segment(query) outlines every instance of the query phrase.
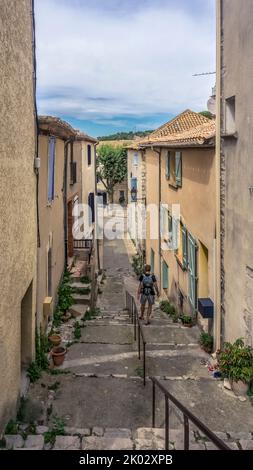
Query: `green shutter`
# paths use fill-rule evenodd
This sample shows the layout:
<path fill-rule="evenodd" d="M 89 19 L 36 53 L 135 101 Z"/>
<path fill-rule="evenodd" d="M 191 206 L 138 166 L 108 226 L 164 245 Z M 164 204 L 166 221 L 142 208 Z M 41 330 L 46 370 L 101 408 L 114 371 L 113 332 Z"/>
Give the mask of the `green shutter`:
<path fill-rule="evenodd" d="M 182 153 L 180 152 L 176 152 L 175 155 L 175 166 L 176 182 L 177 186 L 181 187 L 182 185 Z"/>
<path fill-rule="evenodd" d="M 193 237 L 188 233 L 188 270 L 189 288 L 188 290 L 189 300 L 194 310 L 196 309 L 197 305 L 196 306 L 197 300 L 197 248 L 196 243 Z"/>
<path fill-rule="evenodd" d="M 169 180 L 170 178 L 170 157 L 171 155 L 169 151 L 168 152 L 166 156 L 166 179 Z"/>
<path fill-rule="evenodd" d="M 164 261 L 163 260 L 162 267 L 162 281 L 163 289 L 168 289 L 169 281 L 168 276 L 169 278 L 169 271 L 167 263 Z"/>
<path fill-rule="evenodd" d="M 183 224 L 182 227 L 182 245 L 183 263 L 183 268 L 186 269 L 187 269 L 187 231 L 185 226 Z"/>

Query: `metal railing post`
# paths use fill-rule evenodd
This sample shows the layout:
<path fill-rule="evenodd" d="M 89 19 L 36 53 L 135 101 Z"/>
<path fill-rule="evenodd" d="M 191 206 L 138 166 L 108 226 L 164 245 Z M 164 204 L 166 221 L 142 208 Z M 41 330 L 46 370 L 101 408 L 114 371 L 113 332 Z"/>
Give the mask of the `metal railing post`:
<path fill-rule="evenodd" d="M 146 384 L 146 343 L 147 342 L 143 341 L 143 372 L 144 378 L 143 376 L 144 381 L 143 379 L 144 387 Z"/>
<path fill-rule="evenodd" d="M 189 450 L 189 422 L 188 418 L 184 413 L 184 450 Z"/>
<path fill-rule="evenodd" d="M 165 395 L 165 450 L 169 450 L 169 403 L 168 396 Z"/>
<path fill-rule="evenodd" d="M 156 393 L 155 387 L 155 383 L 153 380 L 152 385 L 152 426 L 154 429 L 155 425 L 155 414 L 156 398 L 155 391 Z"/>
<path fill-rule="evenodd" d="M 138 321 L 138 357 L 140 361 L 140 354 L 141 350 L 140 345 L 140 325 Z"/>

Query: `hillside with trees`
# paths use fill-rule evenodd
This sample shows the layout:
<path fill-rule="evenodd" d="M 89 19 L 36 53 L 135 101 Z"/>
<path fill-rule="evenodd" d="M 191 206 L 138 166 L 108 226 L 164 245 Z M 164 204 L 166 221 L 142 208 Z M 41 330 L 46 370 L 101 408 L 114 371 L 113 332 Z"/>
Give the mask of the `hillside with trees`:
<path fill-rule="evenodd" d="M 153 131 L 151 130 L 148 130 L 144 131 L 140 131 L 136 132 L 132 131 L 128 132 L 119 132 L 111 135 L 103 136 L 98 137 L 98 140 L 101 141 L 128 140 L 134 140 L 135 137 L 144 137 L 151 133 Z"/>

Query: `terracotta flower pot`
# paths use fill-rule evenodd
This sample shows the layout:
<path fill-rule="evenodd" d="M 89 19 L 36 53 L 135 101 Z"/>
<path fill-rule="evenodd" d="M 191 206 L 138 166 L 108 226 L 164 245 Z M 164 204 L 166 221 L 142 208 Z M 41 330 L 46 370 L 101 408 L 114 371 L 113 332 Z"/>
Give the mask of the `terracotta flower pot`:
<path fill-rule="evenodd" d="M 66 352 L 66 348 L 62 347 L 54 347 L 52 350 L 52 357 L 54 364 L 54 365 L 59 366 L 63 364 L 65 356 Z"/>
<path fill-rule="evenodd" d="M 247 394 L 248 388 L 248 384 L 246 384 L 240 380 L 238 382 L 234 381 L 232 383 L 232 388 L 235 394 L 239 396 L 243 396 Z"/>
<path fill-rule="evenodd" d="M 59 346 L 61 342 L 61 336 L 57 334 L 51 334 L 53 335 L 49 336 L 49 339 L 52 344 L 54 345 L 52 346 Z"/>

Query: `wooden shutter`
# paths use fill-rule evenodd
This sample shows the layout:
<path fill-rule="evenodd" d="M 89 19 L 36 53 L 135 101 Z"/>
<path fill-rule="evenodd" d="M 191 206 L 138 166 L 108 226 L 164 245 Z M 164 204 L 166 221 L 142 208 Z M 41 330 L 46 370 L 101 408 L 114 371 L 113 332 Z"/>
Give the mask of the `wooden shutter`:
<path fill-rule="evenodd" d="M 169 281 L 168 277 L 169 271 L 167 263 L 164 261 L 163 260 L 162 267 L 162 277 L 163 289 L 168 289 Z"/>
<path fill-rule="evenodd" d="M 170 178 L 170 160 L 171 154 L 169 150 L 166 156 L 166 166 L 165 175 L 167 180 L 171 179 Z"/>
<path fill-rule="evenodd" d="M 187 231 L 185 226 L 183 224 L 182 227 L 182 245 L 183 263 L 183 268 L 186 269 L 187 269 Z"/>
<path fill-rule="evenodd" d="M 177 186 L 181 187 L 182 185 L 182 153 L 180 152 L 176 152 L 175 155 L 175 168 L 176 182 Z"/>
<path fill-rule="evenodd" d="M 196 309 L 197 305 L 197 250 L 197 246 L 195 241 L 193 237 L 188 232 L 188 277 L 189 283 L 188 294 L 190 303 L 194 310 Z"/>

